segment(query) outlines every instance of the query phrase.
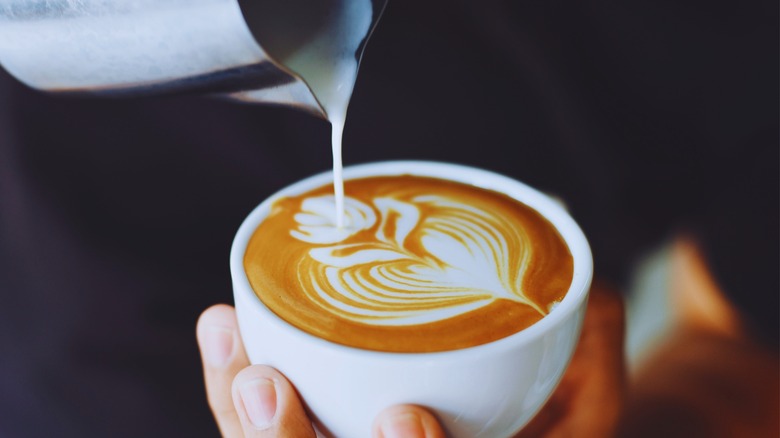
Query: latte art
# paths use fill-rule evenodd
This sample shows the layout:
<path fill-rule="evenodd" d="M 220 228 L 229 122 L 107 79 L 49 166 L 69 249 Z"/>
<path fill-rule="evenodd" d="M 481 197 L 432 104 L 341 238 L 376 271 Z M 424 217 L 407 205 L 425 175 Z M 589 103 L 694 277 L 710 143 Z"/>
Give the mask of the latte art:
<path fill-rule="evenodd" d="M 565 294 L 572 280 L 572 258 L 565 244 L 550 223 L 529 207 L 498 193 L 448 181 L 413 176 L 371 177 L 347 182 L 343 226 L 337 227 L 335 200 L 327 186 L 302 195 L 278 200 L 249 243 L 244 262 L 250 283 L 260 299 L 281 318 L 310 333 L 341 344 L 384 351 L 440 351 L 477 345 L 513 334 L 544 317 Z"/>
<path fill-rule="evenodd" d="M 443 320 L 472 311 L 499 299 L 507 299 L 530 306 L 542 316 L 547 312 L 522 292 L 522 280 L 533 248 L 529 236 L 498 216 L 441 196 L 433 195 L 416 196 L 408 201 L 384 197 L 374 199 L 370 206 L 348 197 L 345 228 L 335 228 L 327 216 L 336 209 L 331 195 L 304 200 L 302 207 L 307 213 L 295 214 L 299 228 L 290 232 L 292 236 L 310 243 L 332 243 L 326 246 L 312 248 L 309 253 L 298 265 L 299 280 L 306 295 L 323 309 L 355 322 L 378 325 L 416 325 Z M 343 242 L 362 229 L 372 228 L 378 215 L 380 223 L 370 241 Z M 314 228 L 313 223 L 326 225 Z"/>

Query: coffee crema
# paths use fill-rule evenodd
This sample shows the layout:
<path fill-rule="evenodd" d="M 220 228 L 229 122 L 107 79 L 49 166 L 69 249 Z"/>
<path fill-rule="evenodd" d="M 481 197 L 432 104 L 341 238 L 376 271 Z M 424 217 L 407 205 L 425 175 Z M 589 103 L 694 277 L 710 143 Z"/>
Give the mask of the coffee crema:
<path fill-rule="evenodd" d="M 566 293 L 573 277 L 573 259 L 562 237 L 546 219 L 531 208 L 503 194 L 452 181 L 408 175 L 371 177 L 345 181 L 345 226 L 336 227 L 335 201 L 331 185 L 318 188 L 298 196 L 278 199 L 251 238 L 244 257 L 244 267 L 253 290 L 268 308 L 292 325 L 311 334 L 336 343 L 364 349 L 393 352 L 428 352 L 454 350 L 483 344 L 509 336 L 541 320 Z"/>

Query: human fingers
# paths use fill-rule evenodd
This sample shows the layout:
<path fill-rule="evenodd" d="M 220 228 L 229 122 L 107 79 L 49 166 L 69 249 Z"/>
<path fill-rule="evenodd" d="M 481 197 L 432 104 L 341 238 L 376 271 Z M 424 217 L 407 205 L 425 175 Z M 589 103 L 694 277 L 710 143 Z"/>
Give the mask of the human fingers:
<path fill-rule="evenodd" d="M 624 348 L 625 322 L 624 303 L 619 291 L 602 282 L 596 281 L 592 288 L 580 342 L 572 360 L 571 375 L 564 377 L 572 389 L 573 396 L 569 409 L 567 426 L 559 429 L 557 436 L 567 436 L 576 431 L 587 432 L 582 436 L 595 436 L 608 437 L 613 435 L 623 409 L 626 387 L 626 366 Z"/>
<path fill-rule="evenodd" d="M 400 405 L 388 408 L 381 412 L 375 420 L 373 427 L 372 436 L 375 438 L 443 438 L 445 435 L 440 425 L 434 416 L 429 412 L 423 408 L 413 405 Z"/>
<path fill-rule="evenodd" d="M 238 372 L 250 365 L 239 334 L 234 308 L 227 305 L 221 304 L 210 307 L 202 313 L 197 323 L 196 334 L 201 354 L 208 402 L 218 426 L 223 436 L 230 438 L 239 438 L 243 436 L 241 424 L 234 405 L 231 390 L 233 381 Z"/>
<path fill-rule="evenodd" d="M 592 436 L 607 437 L 613 434 L 623 407 L 625 392 L 625 363 L 623 347 L 624 327 L 624 310 L 621 295 L 615 289 L 596 281 L 591 291 L 580 340 L 571 362 L 558 387 L 547 403 L 535 417 L 515 438 L 538 437 L 552 438 L 572 436 Z"/>
<path fill-rule="evenodd" d="M 232 389 L 233 400 L 245 438 L 293 437 L 298 438 L 315 437 L 315 432 L 311 423 L 294 388 L 283 375 L 271 367 L 260 365 L 254 365 L 239 372 L 233 382 Z"/>

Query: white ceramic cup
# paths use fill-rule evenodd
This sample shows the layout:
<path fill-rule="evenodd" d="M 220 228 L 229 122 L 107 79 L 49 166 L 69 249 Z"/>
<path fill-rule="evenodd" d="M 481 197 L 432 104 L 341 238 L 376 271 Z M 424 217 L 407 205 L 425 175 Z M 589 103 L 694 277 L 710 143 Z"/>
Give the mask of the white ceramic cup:
<path fill-rule="evenodd" d="M 576 223 L 556 201 L 522 183 L 495 173 L 465 166 L 433 162 L 397 161 L 352 166 L 344 170 L 345 179 L 408 174 L 456 181 L 503 193 L 535 209 L 552 223 L 568 245 L 574 261 L 573 280 L 565 298 L 542 320 L 522 331 L 491 343 L 463 349 L 431 353 L 395 353 L 371 351 L 335 344 L 302 331 L 279 318 L 260 301 L 251 287 L 244 269 L 243 260 L 247 245 L 256 228 L 268 214 L 272 204 L 281 197 L 297 195 L 333 182 L 331 172 L 322 173 L 286 187 L 263 202 L 249 215 L 239 229 L 232 246 L 230 263 L 238 322 L 244 343 L 251 363 L 274 366 L 293 383 L 309 410 L 313 421 L 324 434 L 339 437 L 368 437 L 375 417 L 383 409 L 393 405 L 410 403 L 430 408 L 440 420 L 448 434 L 454 437 L 494 437 L 511 436 L 524 426 L 548 399 L 560 380 L 571 358 L 580 333 L 592 276 L 592 257 L 586 238 Z"/>

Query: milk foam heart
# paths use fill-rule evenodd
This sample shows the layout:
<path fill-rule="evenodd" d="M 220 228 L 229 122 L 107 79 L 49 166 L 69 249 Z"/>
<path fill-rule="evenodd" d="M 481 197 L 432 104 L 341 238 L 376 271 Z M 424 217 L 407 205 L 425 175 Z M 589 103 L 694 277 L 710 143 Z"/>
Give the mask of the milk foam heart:
<path fill-rule="evenodd" d="M 341 228 L 326 225 L 327 221 L 320 221 L 324 226 L 312 226 L 314 215 L 301 213 L 294 215 L 299 227 L 290 234 L 309 243 L 331 243 L 312 248 L 298 266 L 299 277 L 307 295 L 323 309 L 355 322 L 378 325 L 410 325 L 434 322 L 466 313 L 500 299 L 513 300 L 531 307 L 542 315 L 548 313 L 524 294 L 522 282 L 533 248 L 529 235 L 498 215 L 438 195 L 421 195 L 406 202 L 386 197 L 374 198 L 370 206 L 348 196 L 347 225 Z M 340 243 L 358 230 L 373 227 L 376 217 L 373 211 L 378 212 L 380 223 L 371 240 L 357 243 Z M 318 212 L 327 214 L 334 210 L 332 195 L 306 199 L 302 205 L 303 210 L 319 204 Z M 510 248 L 518 254 L 517 270 L 510 266 Z M 416 231 L 416 242 L 406 242 L 412 231 Z"/>

